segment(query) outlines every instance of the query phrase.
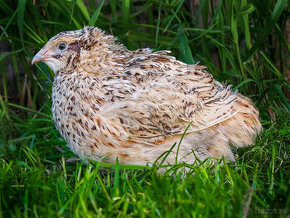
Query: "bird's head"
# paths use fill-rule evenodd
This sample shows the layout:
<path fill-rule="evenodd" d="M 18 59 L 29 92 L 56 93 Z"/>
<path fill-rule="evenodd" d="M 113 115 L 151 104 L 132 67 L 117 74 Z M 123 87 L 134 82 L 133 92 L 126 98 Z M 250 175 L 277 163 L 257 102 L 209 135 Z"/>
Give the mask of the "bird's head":
<path fill-rule="evenodd" d="M 32 60 L 32 64 L 39 62 L 43 62 L 47 64 L 55 73 L 65 68 L 70 67 L 74 67 L 78 65 L 81 61 L 81 53 L 84 51 L 88 51 L 97 46 L 99 46 L 95 44 L 103 45 L 97 42 L 102 41 L 114 43 L 115 39 L 113 36 L 107 35 L 101 30 L 97 28 L 91 27 L 85 27 L 85 28 L 78 30 L 73 31 L 61 32 L 56 35 L 50 39 L 40 51 L 36 54 Z"/>

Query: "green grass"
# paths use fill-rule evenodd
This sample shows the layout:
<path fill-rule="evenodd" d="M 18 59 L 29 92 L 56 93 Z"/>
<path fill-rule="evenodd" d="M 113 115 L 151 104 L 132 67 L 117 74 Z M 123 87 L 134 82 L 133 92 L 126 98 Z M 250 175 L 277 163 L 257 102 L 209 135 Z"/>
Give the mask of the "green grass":
<path fill-rule="evenodd" d="M 271 214 L 283 216 L 289 214 L 289 162 L 287 166 L 289 150 L 287 143 L 289 139 L 286 122 L 281 122 L 281 128 L 276 124 L 267 124 L 264 132 L 253 147 L 241 149 L 237 152 L 237 164 L 228 164 L 221 159 L 222 164 L 197 163 L 193 166 L 185 166 L 191 170 L 185 175 L 176 171 L 184 165 L 173 166 L 163 175 L 157 174 L 158 167 L 139 169 L 135 166 L 107 165 L 90 162 L 69 162 L 73 154 L 66 149 L 63 142 L 53 130 L 53 124 L 48 120 L 32 117 L 15 124 L 14 128 L 18 127 L 23 135 L 9 142 L 9 146 L 1 154 L 0 182 L 1 186 L 1 209 L 3 217 L 12 216 L 77 216 L 84 217 L 97 215 L 108 216 L 122 216 L 126 215 L 137 216 L 177 216 L 182 217 L 186 215 L 197 216 L 215 216 L 219 217 L 240 216 L 246 212 L 250 215 L 267 215 Z M 64 153 L 59 152 L 54 146 L 62 148 Z"/>
<path fill-rule="evenodd" d="M 286 72 L 289 68 L 289 55 L 290 47 L 284 34 L 286 21 L 289 16 L 289 5 L 286 0 L 249 1 L 245 0 L 218 0 L 216 6 L 213 0 L 201 0 L 199 7 L 195 11 L 190 10 L 189 1 L 184 0 L 142 1 L 118 0 L 102 1 L 97 5 L 94 0 L 83 1 L 79 0 L 67 1 L 45 0 L 0 0 L 0 41 L 8 43 L 12 50 L 0 56 L 1 85 L 0 90 L 0 217 L 93 217 L 97 216 L 172 217 L 238 217 L 267 216 L 284 217 L 289 216 L 290 203 L 289 180 L 289 112 L 290 108 L 286 93 L 289 86 L 285 79 Z M 253 147 L 235 150 L 237 162 L 233 165 L 221 160 L 214 164 L 208 161 L 187 165 L 170 166 L 162 176 L 156 172 L 163 166 L 146 167 L 113 165 L 88 161 L 72 161 L 74 156 L 65 145 L 51 121 L 50 98 L 53 74 L 44 64 L 30 65 L 31 58 L 44 44 L 50 37 L 61 31 L 81 28 L 88 24 L 98 26 L 115 35 L 132 50 L 141 47 L 150 47 L 158 50 L 165 49 L 172 50 L 174 56 L 187 63 L 200 63 L 208 66 L 208 70 L 218 80 L 230 83 L 243 94 L 252 98 L 260 111 L 264 130 Z M 7 64 L 9 59 L 12 64 L 16 80 L 9 81 Z M 180 169 L 187 167 L 190 171 L 184 175 Z M 11 92 L 10 86 L 15 87 L 16 92 Z"/>

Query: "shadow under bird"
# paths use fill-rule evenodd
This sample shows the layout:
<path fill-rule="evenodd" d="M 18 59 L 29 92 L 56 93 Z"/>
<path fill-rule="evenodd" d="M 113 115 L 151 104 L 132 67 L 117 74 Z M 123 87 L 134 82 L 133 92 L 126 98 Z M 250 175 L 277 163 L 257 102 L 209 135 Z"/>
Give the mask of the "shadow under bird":
<path fill-rule="evenodd" d="M 234 162 L 235 158 L 229 146 L 242 147 L 251 145 L 262 128 L 259 118 L 259 113 L 251 101 L 237 92 L 215 80 L 212 75 L 207 72 L 204 66 L 186 64 L 169 55 L 170 51 L 160 51 L 154 52 L 150 49 L 139 49 L 135 51 L 130 51 L 123 45 L 116 42 L 116 38 L 97 28 L 91 27 L 85 27 L 81 30 L 62 32 L 51 38 L 41 50 L 34 57 L 31 63 L 44 62 L 52 69 L 55 75 L 52 90 L 52 109 L 53 119 L 56 127 L 72 151 L 82 158 L 89 156 L 90 159 L 112 163 L 118 158 L 121 164 L 145 165 L 149 162 L 153 163 L 162 153 L 169 150 L 175 142 L 179 142 L 182 135 L 187 127 L 191 123 L 183 139 L 178 152 L 178 161 L 191 164 L 195 161 L 196 157 L 202 160 L 211 157 L 219 158 L 223 157 Z M 177 147 L 175 146 L 164 163 L 174 164 L 176 159 Z"/>

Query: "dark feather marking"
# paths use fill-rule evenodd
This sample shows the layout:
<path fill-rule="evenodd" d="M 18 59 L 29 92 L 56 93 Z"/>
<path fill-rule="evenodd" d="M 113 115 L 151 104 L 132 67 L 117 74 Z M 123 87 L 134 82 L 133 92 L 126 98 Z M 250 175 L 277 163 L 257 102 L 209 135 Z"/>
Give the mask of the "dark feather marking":
<path fill-rule="evenodd" d="M 59 54 L 55 55 L 52 55 L 52 57 L 56 59 L 60 59 L 62 56 Z"/>
<path fill-rule="evenodd" d="M 80 46 L 76 40 L 75 42 L 74 42 L 69 45 L 69 49 L 79 53 L 81 49 Z"/>
<path fill-rule="evenodd" d="M 70 55 L 67 61 L 67 63 L 66 68 L 68 66 L 71 60 L 72 56 Z"/>

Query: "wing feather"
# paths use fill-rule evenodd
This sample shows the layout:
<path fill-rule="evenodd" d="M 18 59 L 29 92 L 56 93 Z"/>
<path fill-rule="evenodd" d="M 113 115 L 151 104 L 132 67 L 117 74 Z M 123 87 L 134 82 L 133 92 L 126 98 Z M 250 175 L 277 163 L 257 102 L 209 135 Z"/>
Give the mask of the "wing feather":
<path fill-rule="evenodd" d="M 173 57 L 166 55 L 166 52 L 150 53 L 149 50 L 147 54 L 134 55 L 134 58 L 127 61 L 128 65 L 125 70 L 114 75 L 110 75 L 111 81 L 104 78 L 103 87 L 105 95 L 112 100 L 104 104 L 101 110 L 103 116 L 110 120 L 121 120 L 120 123 L 125 129 L 131 133 L 130 140 L 146 144 L 153 145 L 169 136 L 181 135 L 191 121 L 192 123 L 188 131 L 188 133 L 205 129 L 231 118 L 237 113 L 234 109 L 234 105 L 237 100 L 237 94 L 233 93 L 230 86 L 226 87 L 214 80 L 212 76 L 205 71 L 204 67 L 196 65 L 187 65 L 178 61 Z"/>

